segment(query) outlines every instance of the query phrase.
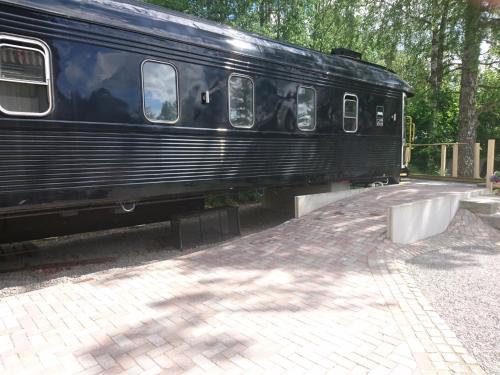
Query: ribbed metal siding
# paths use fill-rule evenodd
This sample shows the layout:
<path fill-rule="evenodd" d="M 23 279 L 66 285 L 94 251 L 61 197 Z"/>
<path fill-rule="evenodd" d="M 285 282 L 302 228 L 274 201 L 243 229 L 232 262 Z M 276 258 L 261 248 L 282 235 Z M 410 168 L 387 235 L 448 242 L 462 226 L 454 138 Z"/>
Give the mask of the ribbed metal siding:
<path fill-rule="evenodd" d="M 373 165 L 381 168 L 393 166 L 398 147 L 393 138 L 376 140 L 371 137 L 355 137 L 353 144 L 332 136 L 295 138 L 225 138 L 205 135 L 196 137 L 187 135 L 122 133 L 92 131 L 88 132 L 46 131 L 13 131 L 1 130 L 0 135 L 0 193 L 54 189 L 90 188 L 152 183 L 256 178 L 262 177 L 299 175 L 308 176 L 333 172 L 341 168 L 348 174 L 356 175 Z"/>
<path fill-rule="evenodd" d="M 17 132 L 0 132 L 0 192 L 8 191 L 80 188 L 144 183 L 207 180 L 233 178 L 243 178 L 294 174 L 312 174 L 320 172 L 328 165 L 317 160 L 316 155 L 323 155 L 322 160 L 333 159 L 327 156 L 334 151 L 320 146 L 318 139 L 312 140 L 254 139 L 162 135 L 156 136 L 136 134 L 71 132 Z"/>

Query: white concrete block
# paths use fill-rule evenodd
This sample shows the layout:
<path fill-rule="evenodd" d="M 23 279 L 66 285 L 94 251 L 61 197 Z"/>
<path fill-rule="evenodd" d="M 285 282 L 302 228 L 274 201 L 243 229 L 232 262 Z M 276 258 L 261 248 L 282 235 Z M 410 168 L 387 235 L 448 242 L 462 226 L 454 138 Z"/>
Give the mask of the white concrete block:
<path fill-rule="evenodd" d="M 412 202 L 395 206 L 389 207 L 387 214 L 387 237 L 395 243 L 408 244 L 436 235 L 445 231 L 459 208 L 460 200 L 466 198 L 482 194 L 484 189 L 451 194 L 429 199 Z"/>
<path fill-rule="evenodd" d="M 329 192 L 336 192 L 350 190 L 350 182 L 348 181 L 342 181 L 338 182 L 333 182 L 329 184 Z"/>
<path fill-rule="evenodd" d="M 295 196 L 295 217 L 298 218 L 307 214 L 315 210 L 325 206 L 336 201 L 347 198 L 365 191 L 369 189 L 365 188 L 364 189 L 342 190 L 324 193 L 304 195 Z"/>
<path fill-rule="evenodd" d="M 263 202 L 262 203 L 265 208 L 288 213 L 293 216 L 295 212 L 295 197 L 298 196 L 324 193 L 345 191 L 349 191 L 350 187 L 350 182 L 347 181 L 343 182 L 335 182 L 331 183 L 302 186 L 268 188 L 264 190 Z"/>

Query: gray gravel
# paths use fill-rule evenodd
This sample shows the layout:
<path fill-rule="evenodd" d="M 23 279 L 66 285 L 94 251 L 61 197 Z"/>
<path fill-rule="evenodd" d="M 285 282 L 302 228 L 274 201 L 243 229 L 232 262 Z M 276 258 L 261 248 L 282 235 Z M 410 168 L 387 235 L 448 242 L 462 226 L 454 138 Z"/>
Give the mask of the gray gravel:
<path fill-rule="evenodd" d="M 409 270 L 424 294 L 429 300 L 433 307 L 450 326 L 467 349 L 471 352 L 486 371 L 491 374 L 500 374 L 500 232 L 490 231 L 477 217 L 473 224 L 470 223 L 457 234 L 460 225 L 456 225 L 446 233 L 423 242 L 418 245 L 430 250 L 407 261 Z M 483 233 L 489 231 L 488 236 L 478 235 L 470 235 L 471 232 Z"/>
<path fill-rule="evenodd" d="M 0 258 L 0 298 L 15 294 L 23 293 L 60 283 L 81 281 L 86 279 L 107 278 L 114 273 L 118 273 L 128 268 L 168 259 L 204 249 L 212 245 L 208 244 L 181 252 L 172 246 L 169 221 L 153 224 L 67 236 L 29 242 L 22 245 L 34 250 L 33 254 Z M 272 211 L 264 208 L 258 204 L 248 204 L 240 207 L 240 213 L 241 235 L 247 235 L 279 224 L 291 218 L 286 214 Z M 64 266 L 65 261 L 78 263 L 96 259 L 106 260 L 93 264 Z M 4 271 L 23 267 L 34 267 L 31 271 L 6 272 Z M 3 245 L 9 252 L 13 246 L 20 247 L 16 245 Z M 39 265 L 52 265 L 38 270 Z"/>

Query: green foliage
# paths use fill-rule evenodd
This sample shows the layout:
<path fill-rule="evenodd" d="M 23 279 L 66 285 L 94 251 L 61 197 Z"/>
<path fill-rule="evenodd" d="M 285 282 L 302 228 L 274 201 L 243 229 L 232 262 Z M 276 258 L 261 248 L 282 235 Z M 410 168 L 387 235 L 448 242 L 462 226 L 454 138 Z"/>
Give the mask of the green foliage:
<path fill-rule="evenodd" d="M 498 143 L 500 139 L 500 71 L 490 69 L 483 72 L 480 77 L 480 89 L 477 96 L 477 100 L 479 105 L 479 119 L 480 125 L 478 128 L 478 142 L 485 145 L 488 139 L 496 139 Z M 485 146 L 482 151 L 486 152 Z"/>
<path fill-rule="evenodd" d="M 189 11 L 189 2 L 184 0 L 150 0 L 146 2 L 153 4 L 165 7 L 174 10 L 178 11 L 185 12 Z"/>
<path fill-rule="evenodd" d="M 210 194 L 205 197 L 205 208 L 213 208 L 238 205 L 242 204 L 259 203 L 262 201 L 262 193 L 258 190 L 250 190 L 246 191 L 240 191 L 231 193 L 219 194 Z"/>

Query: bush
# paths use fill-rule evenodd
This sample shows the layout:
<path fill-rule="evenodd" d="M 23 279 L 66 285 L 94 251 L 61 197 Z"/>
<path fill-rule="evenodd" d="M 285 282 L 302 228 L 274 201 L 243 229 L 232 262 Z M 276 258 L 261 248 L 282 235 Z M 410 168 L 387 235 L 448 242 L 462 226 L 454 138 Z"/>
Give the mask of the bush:
<path fill-rule="evenodd" d="M 262 202 L 263 193 L 259 190 L 253 189 L 252 190 L 240 191 L 228 193 L 218 194 L 208 194 L 205 198 L 205 208 L 214 208 L 228 206 L 236 206 L 244 204 L 258 203 Z"/>

